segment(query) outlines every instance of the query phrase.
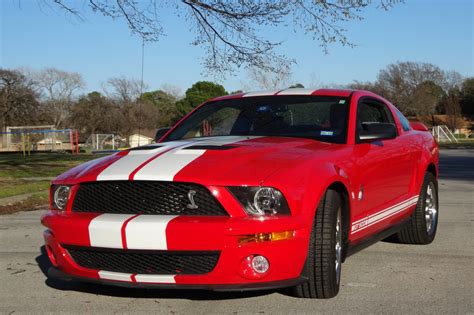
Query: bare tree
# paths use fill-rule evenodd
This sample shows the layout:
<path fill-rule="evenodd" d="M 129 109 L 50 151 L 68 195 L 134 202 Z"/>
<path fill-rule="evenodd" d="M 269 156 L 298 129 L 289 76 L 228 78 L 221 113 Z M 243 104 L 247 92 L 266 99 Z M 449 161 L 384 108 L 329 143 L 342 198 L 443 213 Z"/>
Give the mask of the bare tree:
<path fill-rule="evenodd" d="M 329 43 L 339 42 L 343 45 L 354 46 L 345 35 L 346 31 L 341 24 L 353 20 L 362 20 L 361 11 L 372 4 L 372 0 L 326 0 L 322 1 L 304 0 L 284 0 L 280 1 L 268 0 L 255 1 L 251 0 L 191 0 L 171 1 L 145 0 L 141 1 L 131 0 L 85 0 L 81 2 L 70 0 L 48 0 L 54 2 L 58 7 L 82 19 L 85 9 L 83 4 L 86 3 L 93 11 L 114 19 L 119 18 L 125 19 L 131 31 L 147 41 L 157 41 L 164 33 L 160 20 L 160 10 L 173 9 L 178 16 L 183 16 L 189 24 L 191 31 L 195 33 L 194 45 L 203 46 L 207 53 L 204 62 L 206 68 L 216 74 L 228 73 L 242 66 L 250 66 L 272 71 L 294 61 L 284 56 L 277 54 L 274 49 L 283 42 L 270 40 L 261 35 L 259 30 L 262 26 L 275 28 L 285 27 L 292 22 L 296 31 L 299 30 L 319 41 L 323 50 L 327 51 Z M 386 10 L 404 0 L 378 0 L 378 7 Z"/>
<path fill-rule="evenodd" d="M 418 86 L 427 82 L 431 82 L 438 86 L 446 86 L 445 72 L 437 66 L 429 63 L 409 62 L 396 62 L 398 63 L 391 64 L 379 72 L 378 79 L 376 83 L 385 94 L 384 96 L 398 106 L 403 113 L 410 115 L 416 115 L 420 109 L 413 105 L 415 92 Z"/>
<path fill-rule="evenodd" d="M 56 127 L 63 126 L 70 112 L 70 109 L 75 98 L 75 94 L 85 87 L 81 74 L 73 72 L 68 72 L 56 69 L 57 68 L 46 68 L 46 69 L 39 71 L 34 74 L 36 84 L 39 88 L 44 104 L 53 120 L 53 122 Z"/>
<path fill-rule="evenodd" d="M 184 96 L 182 89 L 178 86 L 170 84 L 163 84 L 162 86 L 161 84 L 160 90 L 166 93 L 171 96 L 175 99 L 175 102 L 183 98 Z"/>
<path fill-rule="evenodd" d="M 452 71 L 444 71 L 443 73 L 443 77 L 444 77 L 442 85 L 441 85 L 446 92 L 450 91 L 449 90 L 454 88 L 459 89 L 461 88 L 464 81 L 464 77 L 459 73 L 455 71 L 451 70 Z"/>
<path fill-rule="evenodd" d="M 132 103 L 136 101 L 139 97 L 143 90 L 147 90 L 147 87 L 142 85 L 140 80 L 127 78 L 123 76 L 109 79 L 103 86 L 104 91 L 107 96 L 115 100 L 119 101 L 123 103 Z"/>
<path fill-rule="evenodd" d="M 309 82 L 305 85 L 309 88 L 319 89 L 320 88 L 324 85 L 323 84 L 319 76 L 314 72 L 311 72 L 309 76 Z"/>
<path fill-rule="evenodd" d="M 250 80 L 250 84 L 244 84 L 244 89 L 247 90 L 263 89 L 267 90 L 274 89 L 279 89 L 288 88 L 291 83 L 291 71 L 289 67 L 283 64 L 281 67 L 272 71 L 268 70 L 263 70 L 257 67 L 253 67 L 249 68 L 248 72 L 248 76 Z"/>
<path fill-rule="evenodd" d="M 14 70 L 0 69 L 0 131 L 3 131 L 4 127 L 11 125 L 24 125 L 33 123 L 36 121 L 41 120 L 41 115 L 37 98 L 37 94 L 31 87 L 32 85 L 30 80 L 18 71 Z"/>

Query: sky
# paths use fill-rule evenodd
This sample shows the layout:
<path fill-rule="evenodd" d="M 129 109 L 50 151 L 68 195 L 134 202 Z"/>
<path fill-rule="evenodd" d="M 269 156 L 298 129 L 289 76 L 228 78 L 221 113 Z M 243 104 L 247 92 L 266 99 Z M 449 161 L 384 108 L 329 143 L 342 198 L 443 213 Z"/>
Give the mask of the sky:
<path fill-rule="evenodd" d="M 329 54 L 325 54 L 317 41 L 306 35 L 294 32 L 292 27 L 275 30 L 264 29 L 260 35 L 271 37 L 276 35 L 284 43 L 276 51 L 294 59 L 298 62 L 292 67 L 292 82 L 307 85 L 316 83 L 322 86 L 349 83 L 355 81 L 374 81 L 379 71 L 391 63 L 399 61 L 412 61 L 433 63 L 445 70 L 455 70 L 467 77 L 474 76 L 474 0 L 406 0 L 404 4 L 397 5 L 387 12 L 372 6 L 362 12 L 363 20 L 340 24 L 346 29 L 349 40 L 357 45 L 354 49 L 337 44 L 329 45 Z M 130 32 L 124 20 L 112 20 L 87 10 L 82 21 L 67 14 L 56 7 L 51 1 L 37 0 L 0 0 L 0 68 L 30 68 L 36 70 L 49 67 L 81 73 L 87 86 L 83 93 L 101 89 L 102 85 L 108 78 L 123 76 L 139 79 L 141 75 L 141 40 Z M 213 77 L 205 74 L 202 59 L 205 49 L 191 45 L 194 36 L 185 20 L 171 11 L 162 13 L 160 17 L 166 36 L 154 43 L 147 43 L 145 47 L 144 80 L 149 90 L 155 90 L 166 84 L 178 86 L 183 92 L 195 82 L 201 80 L 216 81 L 224 85 L 227 91 L 234 91 L 250 86 L 248 74 L 244 71 L 229 75 L 225 80 L 217 80 Z"/>

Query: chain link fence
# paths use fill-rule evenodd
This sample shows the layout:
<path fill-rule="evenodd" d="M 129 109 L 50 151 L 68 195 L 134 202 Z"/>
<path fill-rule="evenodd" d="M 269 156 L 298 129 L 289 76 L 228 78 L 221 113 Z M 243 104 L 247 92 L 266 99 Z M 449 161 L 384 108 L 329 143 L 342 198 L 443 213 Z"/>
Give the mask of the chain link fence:
<path fill-rule="evenodd" d="M 7 127 L 5 132 L 0 132 L 0 152 L 21 152 L 42 151 L 57 152 L 64 151 L 77 152 L 78 144 L 76 131 L 72 129 L 63 129 L 59 130 L 53 129 L 40 129 L 43 127 L 53 127 L 51 126 L 24 126 L 20 127 Z"/>

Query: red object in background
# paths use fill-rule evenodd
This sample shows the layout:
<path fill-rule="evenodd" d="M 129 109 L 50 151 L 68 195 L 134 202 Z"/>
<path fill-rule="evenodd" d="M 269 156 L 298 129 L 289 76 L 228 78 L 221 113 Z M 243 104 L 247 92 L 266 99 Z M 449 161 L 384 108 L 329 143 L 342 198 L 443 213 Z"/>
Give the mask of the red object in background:
<path fill-rule="evenodd" d="M 410 125 L 414 130 L 421 131 L 429 131 L 428 127 L 424 124 L 420 122 L 416 121 L 410 121 Z"/>

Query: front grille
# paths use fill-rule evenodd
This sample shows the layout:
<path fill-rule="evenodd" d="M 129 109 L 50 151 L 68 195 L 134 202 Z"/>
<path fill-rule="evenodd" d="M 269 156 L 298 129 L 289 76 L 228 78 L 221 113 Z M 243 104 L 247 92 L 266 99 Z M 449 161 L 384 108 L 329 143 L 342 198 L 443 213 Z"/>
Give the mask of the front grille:
<path fill-rule="evenodd" d="M 80 184 L 74 200 L 72 210 L 76 212 L 114 213 L 119 214 L 143 214 L 166 215 L 189 215 L 212 216 L 228 216 L 227 213 L 207 188 L 197 184 L 155 181 L 100 181 Z M 191 201 L 189 194 L 191 194 L 194 201 L 194 206 Z"/>
<path fill-rule="evenodd" d="M 215 267 L 219 258 L 220 251 L 159 251 L 111 249 L 62 245 L 67 250 L 74 261 L 80 266 L 88 269 L 92 269 L 117 272 L 135 274 L 150 274 L 165 275 L 188 274 L 203 274 L 211 272 Z"/>

